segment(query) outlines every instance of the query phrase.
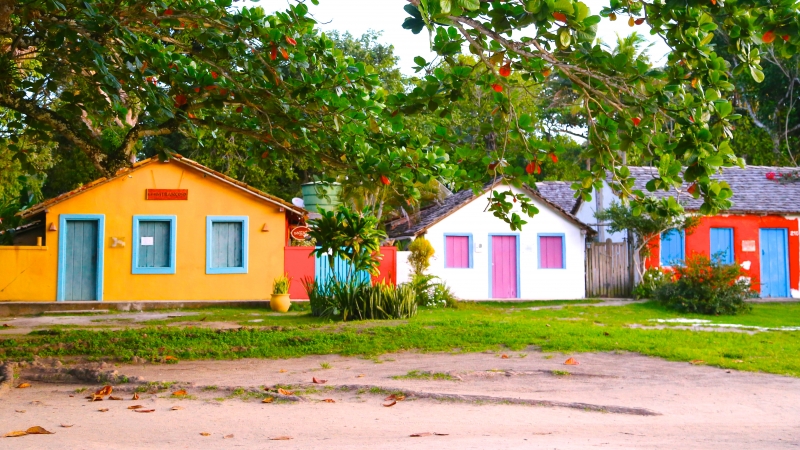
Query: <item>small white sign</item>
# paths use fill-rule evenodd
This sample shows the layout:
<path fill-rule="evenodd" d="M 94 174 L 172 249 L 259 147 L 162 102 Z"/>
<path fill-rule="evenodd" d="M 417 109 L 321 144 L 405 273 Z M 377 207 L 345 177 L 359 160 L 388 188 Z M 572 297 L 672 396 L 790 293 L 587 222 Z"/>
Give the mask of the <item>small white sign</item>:
<path fill-rule="evenodd" d="M 148 237 L 142 236 L 141 239 L 141 246 L 153 246 L 154 244 L 154 237 Z"/>
<path fill-rule="evenodd" d="M 756 250 L 756 244 L 755 240 L 743 240 L 742 243 L 742 251 L 745 252 L 755 252 Z"/>

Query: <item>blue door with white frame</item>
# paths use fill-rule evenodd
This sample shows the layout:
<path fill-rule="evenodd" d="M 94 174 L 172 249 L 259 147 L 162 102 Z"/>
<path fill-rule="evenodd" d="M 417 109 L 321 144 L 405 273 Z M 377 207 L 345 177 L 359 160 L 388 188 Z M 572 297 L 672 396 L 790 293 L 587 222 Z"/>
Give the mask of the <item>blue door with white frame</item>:
<path fill-rule="evenodd" d="M 710 228 L 710 255 L 713 260 L 725 264 L 733 264 L 735 260 L 734 258 L 733 241 L 734 232 L 732 228 Z"/>
<path fill-rule="evenodd" d="M 59 259 L 57 301 L 95 301 L 102 300 L 103 271 L 103 255 L 104 217 L 100 215 L 61 215 L 59 231 Z"/>
<path fill-rule="evenodd" d="M 761 228 L 760 235 L 761 297 L 789 297 L 789 280 L 787 234 L 787 229 L 779 228 Z"/>

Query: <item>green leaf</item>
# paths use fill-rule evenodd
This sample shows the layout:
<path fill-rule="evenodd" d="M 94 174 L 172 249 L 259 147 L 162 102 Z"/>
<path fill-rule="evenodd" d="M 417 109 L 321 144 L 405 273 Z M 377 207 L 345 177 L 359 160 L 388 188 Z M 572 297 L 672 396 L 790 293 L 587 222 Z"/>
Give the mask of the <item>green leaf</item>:
<path fill-rule="evenodd" d="M 451 5 L 451 0 L 438 0 L 440 1 L 441 11 L 443 14 L 448 14 L 450 13 L 452 4 Z"/>
<path fill-rule="evenodd" d="M 558 34 L 560 47 L 564 48 L 569 47 L 569 46 L 571 42 L 571 37 L 569 29 L 566 27 L 561 27 Z"/>
<path fill-rule="evenodd" d="M 731 104 L 727 101 L 716 101 L 715 104 L 715 108 L 721 118 L 728 116 L 732 112 L 733 108 Z"/>
<path fill-rule="evenodd" d="M 705 158 L 704 162 L 710 166 L 715 168 L 718 167 L 722 166 L 724 162 L 721 156 L 715 155 Z"/>
<path fill-rule="evenodd" d="M 750 68 L 750 72 L 753 79 L 758 83 L 764 82 L 765 76 L 762 70 L 751 64 Z"/>
<path fill-rule="evenodd" d="M 418 56 L 414 57 L 414 62 L 419 66 L 423 67 L 427 65 L 427 64 L 426 60 L 422 57 L 421 56 Z"/>

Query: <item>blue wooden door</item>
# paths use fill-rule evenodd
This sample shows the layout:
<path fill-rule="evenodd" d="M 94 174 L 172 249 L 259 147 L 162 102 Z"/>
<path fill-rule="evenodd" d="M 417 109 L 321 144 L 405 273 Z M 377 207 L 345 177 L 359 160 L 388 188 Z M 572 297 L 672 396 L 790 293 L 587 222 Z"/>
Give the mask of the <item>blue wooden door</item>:
<path fill-rule="evenodd" d="M 491 236 L 491 294 L 492 298 L 518 298 L 517 288 L 518 284 L 517 261 L 517 236 Z"/>
<path fill-rule="evenodd" d="M 787 229 L 772 229 L 764 228 L 760 229 L 761 271 L 761 297 L 788 297 L 789 293 Z"/>
<path fill-rule="evenodd" d="M 98 286 L 98 221 L 92 220 L 66 220 L 64 267 L 64 287 L 63 300 L 69 301 L 90 300 L 97 300 Z"/>
<path fill-rule="evenodd" d="M 732 228 L 710 228 L 710 257 L 723 264 L 734 264 L 733 236 L 734 234 Z"/>
<path fill-rule="evenodd" d="M 371 278 L 370 274 L 366 271 L 354 272 L 350 263 L 342 258 L 337 257 L 334 263 L 333 272 L 330 267 L 328 254 L 315 257 L 315 281 L 320 284 L 326 283 L 335 275 L 336 280 L 344 282 L 346 281 L 355 280 L 365 283 L 370 282 Z"/>

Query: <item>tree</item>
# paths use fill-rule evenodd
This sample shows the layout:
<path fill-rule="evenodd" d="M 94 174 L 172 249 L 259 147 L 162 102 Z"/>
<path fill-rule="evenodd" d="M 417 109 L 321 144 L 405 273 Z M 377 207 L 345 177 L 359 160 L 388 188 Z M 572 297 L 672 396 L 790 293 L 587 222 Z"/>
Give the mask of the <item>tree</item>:
<path fill-rule="evenodd" d="M 639 280 L 643 279 L 646 259 L 649 257 L 654 240 L 660 237 L 662 233 L 671 229 L 691 231 L 699 222 L 699 218 L 693 215 L 674 213 L 678 209 L 671 205 L 659 205 L 659 203 L 670 203 L 675 202 L 674 197 L 658 200 L 651 197 L 644 201 L 645 211 L 638 210 L 630 205 L 626 205 L 615 201 L 607 208 L 595 213 L 595 217 L 601 222 L 609 223 L 607 231 L 614 233 L 627 231 L 630 242 L 634 250 L 634 263 Z"/>

